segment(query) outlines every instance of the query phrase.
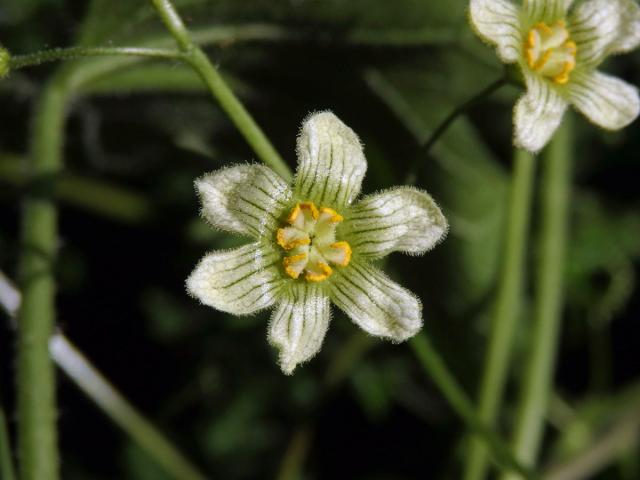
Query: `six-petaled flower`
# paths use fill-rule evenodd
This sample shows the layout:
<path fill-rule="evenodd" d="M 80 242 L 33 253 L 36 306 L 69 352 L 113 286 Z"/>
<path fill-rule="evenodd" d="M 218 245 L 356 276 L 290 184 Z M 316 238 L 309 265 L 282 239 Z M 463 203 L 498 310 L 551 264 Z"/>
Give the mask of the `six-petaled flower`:
<path fill-rule="evenodd" d="M 510 0 L 470 0 L 470 16 L 472 25 L 484 40 L 496 46 L 499 57 L 505 63 L 519 65 L 528 91 L 519 100 L 514 110 L 515 144 L 535 153 L 544 147 L 560 124 L 568 105 L 572 105 L 596 125 L 609 130 L 621 129 L 633 121 L 640 111 L 640 102 L 637 89 L 621 80 L 597 71 L 601 63 L 612 54 L 628 52 L 640 45 L 640 9 L 634 0 L 525 0 L 520 4 Z"/>
<path fill-rule="evenodd" d="M 335 304 L 367 333 L 400 342 L 416 334 L 422 326 L 422 305 L 416 296 L 390 279 L 370 263 L 395 251 L 421 255 L 442 240 L 447 231 L 447 221 L 429 194 L 414 188 L 402 187 L 387 190 L 357 200 L 367 165 L 361 144 L 355 133 L 330 112 L 313 114 L 304 123 L 297 144 L 298 167 L 292 187 L 270 169 L 260 165 L 238 165 L 206 175 L 196 181 L 196 188 L 201 198 L 203 215 L 214 227 L 251 237 L 254 241 L 234 250 L 212 252 L 203 258 L 186 282 L 188 291 L 203 303 L 222 311 L 240 315 L 250 314 L 275 305 L 269 325 L 268 339 L 279 351 L 281 369 L 289 375 L 297 365 L 309 359 L 319 351 L 330 321 L 330 301 Z"/>

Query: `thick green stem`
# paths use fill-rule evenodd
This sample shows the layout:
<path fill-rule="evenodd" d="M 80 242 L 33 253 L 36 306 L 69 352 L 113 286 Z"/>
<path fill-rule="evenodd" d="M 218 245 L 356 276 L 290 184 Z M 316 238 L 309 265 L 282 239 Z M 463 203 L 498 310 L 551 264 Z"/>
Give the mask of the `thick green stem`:
<path fill-rule="evenodd" d="M 213 96 L 241 133 L 260 159 L 287 180 L 292 177 L 289 168 L 260 128 L 223 79 L 206 55 L 193 40 L 177 12 L 169 0 L 152 0 L 153 5 L 166 26 L 175 39 L 180 48 L 185 54 L 185 59 L 201 77 Z"/>
<path fill-rule="evenodd" d="M 509 368 L 515 329 L 521 309 L 525 275 L 525 263 L 535 165 L 534 157 L 523 150 L 516 150 L 514 158 L 515 163 L 510 194 L 503 262 L 488 348 L 480 386 L 479 405 L 479 416 L 489 427 L 495 424 L 496 416 L 500 407 Z M 470 450 L 466 460 L 464 476 L 465 480 L 480 480 L 486 476 L 488 465 L 488 456 L 484 443 L 476 439 L 471 439 Z"/>
<path fill-rule="evenodd" d="M 138 47 L 72 47 L 70 48 L 57 48 L 29 54 L 14 56 L 10 58 L 10 66 L 11 70 L 16 70 L 22 68 L 39 65 L 44 63 L 65 60 L 72 60 L 86 57 L 105 56 L 123 56 L 166 59 L 173 60 L 179 60 L 183 58 L 183 53 L 174 50 Z"/>
<path fill-rule="evenodd" d="M 156 429 L 154 425 L 145 418 L 131 405 L 127 401 L 73 345 L 67 338 L 60 334 L 56 334 L 51 338 L 50 345 L 51 356 L 59 366 L 78 386 L 90 398 L 117 424 L 131 436 L 140 445 L 170 474 L 176 479 L 193 480 L 202 480 L 206 477 L 201 473 Z"/>
<path fill-rule="evenodd" d="M 43 91 L 35 110 L 33 138 L 28 168 L 33 185 L 40 185 L 26 197 L 23 213 L 23 243 L 20 261 L 22 300 L 18 333 L 17 376 L 18 406 L 18 430 L 21 480 L 58 479 L 58 462 L 56 420 L 54 368 L 48 353 L 48 341 L 53 331 L 55 319 L 55 287 L 54 270 L 58 241 L 57 210 L 51 196 L 51 181 L 62 169 L 61 153 L 64 125 L 65 109 L 67 101 L 63 75 L 56 75 Z"/>
<path fill-rule="evenodd" d="M 410 342 L 412 348 L 423 368 L 441 392 L 455 413 L 466 423 L 467 427 L 480 437 L 486 444 L 495 461 L 505 470 L 517 472 L 525 478 L 530 479 L 536 478 L 535 474 L 520 464 L 506 445 L 479 417 L 475 410 L 473 405 L 463 390 L 449 371 L 444 362 L 426 335 L 422 333 L 415 336 Z"/>
<path fill-rule="evenodd" d="M 551 143 L 544 157 L 541 199 L 541 233 L 539 241 L 539 255 L 531 348 L 526 369 L 524 373 L 513 446 L 518 459 L 527 466 L 534 465 L 538 456 L 553 379 L 561 321 L 563 298 L 563 278 L 568 225 L 568 208 L 571 181 L 572 147 L 571 118 L 567 115 L 562 126 Z M 520 477 L 511 474 L 506 476 L 504 480 L 513 480 Z"/>

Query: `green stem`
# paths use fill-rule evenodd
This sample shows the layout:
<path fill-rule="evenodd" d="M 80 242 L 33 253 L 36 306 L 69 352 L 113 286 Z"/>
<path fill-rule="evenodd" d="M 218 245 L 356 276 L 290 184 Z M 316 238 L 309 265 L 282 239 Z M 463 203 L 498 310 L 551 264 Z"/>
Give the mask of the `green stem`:
<path fill-rule="evenodd" d="M 568 208 L 571 181 L 572 147 L 571 116 L 567 115 L 562 126 L 551 143 L 544 157 L 541 200 L 541 232 L 539 248 L 539 268 L 537 274 L 531 350 L 523 379 L 524 383 L 521 393 L 514 439 L 514 450 L 518 459 L 526 465 L 534 465 L 539 451 L 553 378 L 561 322 L 563 298 L 563 280 L 568 220 Z M 504 479 L 513 480 L 518 476 L 508 475 Z"/>
<path fill-rule="evenodd" d="M 514 158 L 515 164 L 511 185 L 504 252 L 504 256 L 497 296 L 490 339 L 480 386 L 479 415 L 483 422 L 493 427 L 501 402 L 509 369 L 514 334 L 521 308 L 525 276 L 525 263 L 535 165 L 534 157 L 523 150 L 516 150 Z M 480 480 L 486 476 L 488 465 L 487 451 L 483 442 L 472 438 L 464 474 L 465 480 Z"/>
<path fill-rule="evenodd" d="M 175 39 L 180 48 L 185 54 L 185 59 L 200 76 L 222 108 L 245 138 L 260 159 L 287 180 L 292 177 L 289 168 L 260 128 L 223 79 L 206 55 L 193 40 L 177 12 L 169 0 L 152 0 L 153 5 L 166 26 Z"/>
<path fill-rule="evenodd" d="M 55 290 L 54 267 L 57 252 L 58 240 L 57 210 L 49 191 L 52 186 L 49 181 L 37 195 L 33 194 L 25 199 L 23 214 L 23 246 L 20 261 L 22 296 L 18 334 L 17 373 L 18 413 L 18 437 L 21 480 L 58 479 L 58 464 L 54 368 L 48 353 L 48 341 L 53 331 L 55 319 Z M 34 181 L 55 177 L 62 168 L 61 156 L 65 111 L 67 99 L 63 75 L 56 75 L 45 88 L 35 109 L 33 139 L 28 172 Z"/>
<path fill-rule="evenodd" d="M 11 70 L 40 65 L 44 63 L 65 60 L 71 60 L 85 57 L 104 56 L 126 56 L 180 60 L 184 57 L 182 54 L 175 50 L 153 48 L 133 47 L 73 47 L 69 48 L 57 48 L 24 55 L 13 56 L 10 60 L 10 66 Z"/>
<path fill-rule="evenodd" d="M 525 478 L 530 479 L 536 478 L 534 473 L 520 464 L 506 445 L 479 417 L 475 411 L 473 405 L 463 390 L 449 371 L 444 362 L 430 341 L 424 333 L 420 333 L 413 338 L 410 343 L 424 370 L 434 382 L 456 414 L 465 422 L 469 429 L 483 439 L 496 462 L 506 470 L 516 471 Z"/>
<path fill-rule="evenodd" d="M 7 417 L 6 417 L 4 409 L 0 401 L 0 480 L 15 480 L 15 473 L 13 463 L 11 447 L 9 436 Z"/>
<path fill-rule="evenodd" d="M 82 391 L 98 405 L 105 413 L 140 445 L 169 473 L 177 479 L 192 480 L 201 480 L 207 478 L 195 467 L 145 418 L 131 405 L 127 401 L 74 346 L 66 337 L 60 334 L 56 334 L 51 338 L 50 345 L 51 356 L 62 370 L 71 378 Z"/>

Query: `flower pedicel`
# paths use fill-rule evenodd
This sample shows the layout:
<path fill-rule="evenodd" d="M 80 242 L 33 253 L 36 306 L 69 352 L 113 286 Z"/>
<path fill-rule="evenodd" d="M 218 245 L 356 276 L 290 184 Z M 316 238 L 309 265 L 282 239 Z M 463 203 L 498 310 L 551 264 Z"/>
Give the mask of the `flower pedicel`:
<path fill-rule="evenodd" d="M 304 123 L 297 145 L 298 169 L 291 187 L 270 168 L 260 165 L 238 165 L 205 175 L 195 182 L 202 202 L 202 213 L 212 226 L 252 238 L 253 242 L 233 250 L 212 252 L 203 258 L 186 282 L 189 293 L 205 304 L 228 313 L 246 315 L 274 306 L 269 327 L 268 340 L 279 349 L 281 369 L 290 375 L 298 364 L 310 359 L 319 351 L 330 321 L 330 301 L 336 305 L 369 334 L 401 342 L 416 334 L 422 326 L 421 302 L 416 296 L 390 279 L 370 262 L 395 251 L 418 255 L 432 248 L 445 237 L 448 226 L 443 214 L 429 195 L 415 188 L 399 187 L 357 199 L 367 166 L 362 147 L 355 133 L 329 111 L 311 115 Z"/>
<path fill-rule="evenodd" d="M 558 127 L 568 105 L 572 105 L 596 125 L 609 130 L 619 130 L 637 118 L 640 110 L 640 100 L 636 88 L 619 79 L 599 72 L 597 68 L 608 56 L 633 50 L 640 44 L 640 8 L 634 0 L 524 0 L 520 6 L 510 0 L 470 0 L 470 17 L 473 27 L 484 40 L 496 46 L 498 55 L 504 63 L 519 65 L 525 80 L 527 91 L 518 102 L 514 110 L 515 144 L 535 153 L 544 147 Z"/>

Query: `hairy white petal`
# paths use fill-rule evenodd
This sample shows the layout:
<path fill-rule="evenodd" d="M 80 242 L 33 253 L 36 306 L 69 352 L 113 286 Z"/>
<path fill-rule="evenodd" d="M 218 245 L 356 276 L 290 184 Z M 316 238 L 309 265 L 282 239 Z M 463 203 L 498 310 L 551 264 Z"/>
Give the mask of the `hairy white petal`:
<path fill-rule="evenodd" d="M 571 36 L 578 46 L 577 58 L 578 64 L 584 66 L 594 66 L 600 63 L 607 56 L 613 53 L 629 51 L 638 46 L 640 42 L 640 9 L 634 0 L 589 0 L 579 5 L 570 17 L 569 22 Z"/>
<path fill-rule="evenodd" d="M 516 62 L 520 56 L 522 48 L 522 35 L 520 21 L 520 9 L 515 4 L 508 0 L 471 0 L 469 12 L 472 26 L 483 40 L 496 46 L 498 54 L 502 61 L 509 63 Z"/>
<path fill-rule="evenodd" d="M 278 216 L 289 207 L 292 193 L 286 183 L 273 170 L 261 165 L 238 165 L 207 174 L 197 179 L 195 183 L 197 191 L 201 199 L 203 216 L 215 227 L 237 233 L 248 235 L 256 238 L 273 232 L 278 226 Z"/>
<path fill-rule="evenodd" d="M 327 111 L 311 115 L 303 124 L 297 143 L 298 167 L 294 182 L 296 194 L 302 199 L 313 201 L 322 206 L 329 206 L 340 209 L 351 203 L 360 192 L 361 184 L 367 168 L 362 146 L 356 134 L 332 113 Z"/>
<path fill-rule="evenodd" d="M 529 19 L 534 23 L 542 21 L 546 22 L 550 22 L 561 19 L 566 15 L 574 0 L 524 0 L 523 5 L 524 11 Z"/>
<path fill-rule="evenodd" d="M 422 309 L 420 300 L 411 292 L 397 284 L 376 268 L 364 262 L 353 260 L 348 267 L 335 270 L 331 280 L 330 291 L 332 301 L 342 310 L 359 326 L 368 333 L 376 336 L 389 338 L 398 342 L 406 340 L 416 334 L 422 326 Z"/>
<path fill-rule="evenodd" d="M 202 303 L 222 311 L 238 315 L 250 314 L 270 306 L 274 303 L 284 281 L 279 270 L 281 256 L 268 246 L 255 242 L 233 250 L 212 252 L 203 258 L 189 277 L 186 283 L 188 292 Z"/>
<path fill-rule="evenodd" d="M 605 129 L 616 130 L 625 127 L 637 118 L 640 110 L 640 101 L 637 88 L 615 77 L 595 71 L 586 73 L 581 73 L 574 75 L 573 80 L 567 89 L 570 102 L 593 123 Z"/>
<path fill-rule="evenodd" d="M 611 53 L 621 53 L 628 52 L 637 48 L 640 44 L 640 7 L 635 0 L 619 0 L 621 11 L 620 16 L 622 20 L 620 34 L 618 38 L 611 48 Z"/>
<path fill-rule="evenodd" d="M 312 358 L 320 349 L 330 321 L 330 304 L 329 299 L 316 284 L 301 283 L 295 285 L 281 300 L 278 306 L 273 312 L 270 323 L 268 337 L 270 343 L 279 349 L 280 366 L 285 374 L 291 374 L 297 365 Z"/>
<path fill-rule="evenodd" d="M 515 107 L 514 112 L 515 142 L 517 146 L 534 153 L 538 152 L 545 146 L 559 126 L 567 107 L 567 102 L 550 86 L 548 81 L 536 75 L 524 71 L 528 91 L 520 98 Z"/>
<path fill-rule="evenodd" d="M 351 247 L 360 256 L 371 258 L 380 258 L 394 251 L 399 251 L 411 254 L 421 254 L 431 249 L 444 238 L 448 229 L 447 221 L 439 208 L 434 201 L 427 193 L 411 187 L 399 187 L 365 197 L 353 207 L 345 225 Z"/>

